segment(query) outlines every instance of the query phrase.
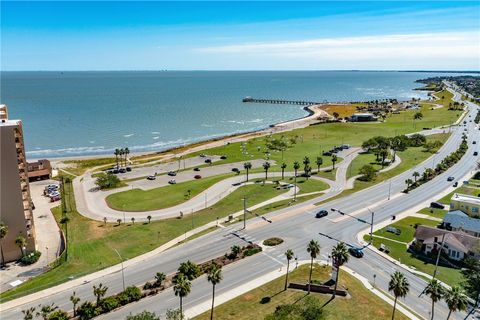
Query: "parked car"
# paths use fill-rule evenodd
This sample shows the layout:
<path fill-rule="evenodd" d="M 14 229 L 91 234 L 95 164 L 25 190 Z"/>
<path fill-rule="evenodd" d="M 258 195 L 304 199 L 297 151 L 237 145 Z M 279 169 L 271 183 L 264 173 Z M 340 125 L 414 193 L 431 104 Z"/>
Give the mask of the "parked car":
<path fill-rule="evenodd" d="M 430 206 L 431 208 L 444 209 L 445 207 L 444 205 L 438 202 L 431 202 Z"/>
<path fill-rule="evenodd" d="M 340 147 L 342 147 L 342 149 L 349 149 L 351 146 L 348 144 L 344 144 Z"/>
<path fill-rule="evenodd" d="M 147 180 L 154 180 L 157 178 L 153 175 L 149 175 L 148 177 L 147 175 Z"/>
<path fill-rule="evenodd" d="M 223 160 L 227 159 L 227 156 L 223 155 L 219 158 Z"/>
<path fill-rule="evenodd" d="M 198 171 L 196 172 L 200 171 L 200 168 L 196 167 L 192 170 L 194 171 Z"/>
<path fill-rule="evenodd" d="M 175 176 L 178 174 L 174 171 L 170 171 L 169 173 L 168 171 L 168 175 L 171 176 Z"/>
<path fill-rule="evenodd" d="M 478 152 L 476 150 L 473 154 L 473 156 L 478 156 Z"/>
<path fill-rule="evenodd" d="M 174 179 L 172 179 L 167 183 L 172 184 L 176 184 L 176 180 Z"/>
<path fill-rule="evenodd" d="M 205 163 L 211 164 L 212 162 L 212 160 L 211 159 L 207 159 L 206 158 Z"/>
<path fill-rule="evenodd" d="M 231 171 L 237 173 L 239 172 L 239 169 L 237 168 L 232 168 Z"/>
<path fill-rule="evenodd" d="M 62 198 L 61 197 L 60 195 L 58 195 L 50 197 L 50 202 L 53 202 L 58 201 Z"/>
<path fill-rule="evenodd" d="M 194 178 L 197 179 L 201 179 L 201 175 L 195 175 Z"/>
<path fill-rule="evenodd" d="M 349 249 L 349 253 L 353 256 L 357 258 L 362 258 L 364 255 L 363 249 L 355 247 L 350 247 Z"/>
<path fill-rule="evenodd" d="M 455 182 L 453 185 L 453 187 L 457 187 L 458 186 L 458 182 Z"/>
<path fill-rule="evenodd" d="M 452 181 L 455 179 L 453 176 L 449 176 L 447 179 L 447 181 L 451 182 Z"/>
<path fill-rule="evenodd" d="M 126 168 L 121 168 L 117 171 L 119 171 L 119 173 L 126 173 L 127 172 Z"/>
<path fill-rule="evenodd" d="M 205 154 L 201 154 L 200 153 L 199 157 L 203 158 L 207 156 Z"/>
<path fill-rule="evenodd" d="M 118 174 L 119 172 L 119 170 L 117 169 L 113 169 L 112 172 L 114 174 Z"/>
<path fill-rule="evenodd" d="M 472 141 L 472 144 L 476 144 L 476 141 Z"/>
<path fill-rule="evenodd" d="M 320 210 L 320 211 L 316 213 L 315 217 L 317 218 L 321 218 L 326 216 L 328 215 L 328 211 L 326 210 Z"/>
<path fill-rule="evenodd" d="M 328 151 L 324 152 L 321 154 L 324 156 L 331 156 L 332 154 L 332 152 Z"/>
<path fill-rule="evenodd" d="M 130 167 L 126 167 L 126 171 L 128 172 L 131 172 L 132 170 L 132 168 Z"/>

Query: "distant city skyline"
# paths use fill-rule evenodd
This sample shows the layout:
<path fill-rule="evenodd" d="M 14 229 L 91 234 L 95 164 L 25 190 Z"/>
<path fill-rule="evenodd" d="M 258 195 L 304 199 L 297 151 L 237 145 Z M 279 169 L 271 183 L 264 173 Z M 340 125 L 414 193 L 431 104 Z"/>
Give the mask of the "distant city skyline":
<path fill-rule="evenodd" d="M 480 5 L 477 1 L 455 2 L 404 2 L 385 1 L 369 2 L 159 2 L 35 2 L 1 1 L 1 71 L 16 71 L 64 70 L 69 71 L 118 70 L 380 70 L 465 70 L 472 71 L 480 69 Z"/>

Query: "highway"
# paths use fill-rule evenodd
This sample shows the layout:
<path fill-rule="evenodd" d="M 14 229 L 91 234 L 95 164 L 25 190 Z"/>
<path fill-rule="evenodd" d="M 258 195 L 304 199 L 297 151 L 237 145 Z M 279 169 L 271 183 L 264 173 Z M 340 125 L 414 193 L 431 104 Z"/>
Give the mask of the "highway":
<path fill-rule="evenodd" d="M 244 239 L 234 235 L 232 231 L 241 228 L 240 224 L 234 225 L 228 229 L 220 229 L 124 269 L 126 285 L 140 285 L 151 279 L 156 272 L 173 273 L 180 263 L 189 259 L 196 262 L 206 261 L 223 254 L 234 244 L 244 245 L 246 241 L 258 242 L 273 236 L 281 237 L 286 241 L 281 245 L 224 268 L 224 279 L 217 287 L 217 295 L 227 292 L 235 287 L 281 267 L 285 264 L 283 252 L 288 248 L 293 249 L 299 260 L 309 259 L 305 247 L 310 239 L 318 239 L 322 247 L 321 255 L 326 256 L 330 251 L 334 241 L 320 236 L 319 232 L 325 233 L 349 243 L 357 243 L 356 234 L 366 228 L 364 224 L 348 218 L 343 219 L 337 214 L 331 213 L 327 219 L 315 219 L 314 214 L 318 209 L 313 206 L 318 200 L 317 198 L 267 215 L 274 221 L 270 224 L 258 219 L 252 219 L 248 221 L 246 230 L 238 232 Z M 369 220 L 370 216 L 367 207 L 375 211 L 375 224 L 423 203 L 427 203 L 441 192 L 452 188 L 451 183 L 446 181 L 447 176 L 454 176 L 457 180 L 465 176 L 477 167 L 477 158 L 473 156 L 473 140 L 480 141 L 480 132 L 473 122 L 468 122 L 469 149 L 460 162 L 438 177 L 407 194 L 399 194 L 405 187 L 405 179 L 410 178 L 413 171 L 423 172 L 424 168 L 432 167 L 459 146 L 465 127 L 459 126 L 454 128 L 451 137 L 438 153 L 413 169 L 405 172 L 387 181 L 343 198 L 333 200 L 318 207 L 321 208 L 338 208 L 345 212 L 354 213 L 360 218 Z M 367 249 L 363 259 L 352 258 L 347 265 L 356 272 L 371 280 L 376 273 L 376 286 L 386 292 L 390 274 L 395 270 L 400 270 L 405 273 L 411 285 L 409 293 L 404 301 L 413 311 L 425 318 L 429 317 L 431 302 L 425 295 L 418 297 L 426 285 L 425 281 Z M 66 311 L 72 308 L 69 297 L 74 290 L 83 301 L 94 300 L 92 286 L 101 282 L 109 287 L 108 295 L 122 290 L 121 272 L 116 272 L 66 291 L 47 295 L 43 298 L 34 301 L 30 300 L 20 306 L 2 310 L 2 320 L 21 319 L 21 310 L 29 307 L 53 302 Z M 169 289 L 165 292 L 124 307 L 100 318 L 105 319 L 122 319 L 128 314 L 148 310 L 163 314 L 168 308 L 178 308 L 178 300 Z M 191 294 L 183 300 L 186 311 L 211 298 L 211 287 L 202 276 L 193 282 Z M 448 312 L 446 305 L 442 302 L 436 305 L 436 319 L 445 319 Z M 466 120 L 473 119 L 478 108 L 471 104 Z M 462 314 L 452 314 L 452 319 L 461 319 Z M 387 200 L 390 189 L 391 200 Z"/>

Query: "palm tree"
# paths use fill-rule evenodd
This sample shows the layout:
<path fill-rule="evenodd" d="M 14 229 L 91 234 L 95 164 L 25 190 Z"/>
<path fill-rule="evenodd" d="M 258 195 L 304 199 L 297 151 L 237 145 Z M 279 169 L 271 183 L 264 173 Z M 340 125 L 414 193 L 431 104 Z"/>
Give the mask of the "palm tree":
<path fill-rule="evenodd" d="M 149 224 L 150 224 L 152 217 L 151 215 L 148 215 L 147 218 Z"/>
<path fill-rule="evenodd" d="M 282 181 L 284 178 L 284 172 L 287 166 L 287 165 L 284 161 L 281 166 L 282 174 Z"/>
<path fill-rule="evenodd" d="M 456 285 L 457 286 L 453 286 L 445 292 L 444 297 L 449 309 L 449 314 L 448 312 L 447 320 L 450 318 L 452 312 L 460 311 L 464 311 L 467 309 L 468 303 L 468 298 L 464 291 L 460 286 Z"/>
<path fill-rule="evenodd" d="M 333 295 L 334 299 L 336 295 L 336 291 L 338 283 L 338 279 L 340 271 L 340 267 L 344 264 L 348 262 L 349 258 L 348 248 L 344 242 L 341 242 L 332 248 L 332 259 L 336 265 L 338 269 L 337 270 L 335 284 Z"/>
<path fill-rule="evenodd" d="M 19 235 L 15 240 L 15 244 L 20 248 L 21 252 L 21 256 L 24 256 L 24 247 L 25 247 L 27 243 L 26 238 L 21 235 Z"/>
<path fill-rule="evenodd" d="M 31 308 L 24 310 L 22 310 L 23 316 L 24 314 L 23 320 L 33 320 L 34 315 L 35 311 L 35 307 L 31 307 Z"/>
<path fill-rule="evenodd" d="M 130 153 L 130 151 L 128 147 L 127 146 L 124 150 L 125 158 L 125 166 L 127 166 L 127 158 Z"/>
<path fill-rule="evenodd" d="M 104 224 L 105 227 L 107 223 L 107 217 L 105 217 L 103 218 Z"/>
<path fill-rule="evenodd" d="M 125 153 L 125 151 L 122 147 L 120 150 L 120 155 L 119 153 L 120 157 L 120 166 L 124 165 L 123 164 L 123 157 Z"/>
<path fill-rule="evenodd" d="M 2 222 L 0 222 L 0 249 L 2 261 L 2 267 L 6 266 L 5 265 L 5 261 L 3 249 L 3 240 L 6 236 L 8 233 L 8 226 Z"/>
<path fill-rule="evenodd" d="M 294 194 L 294 198 L 293 201 L 296 201 L 296 186 L 297 176 L 297 172 L 300 167 L 300 165 L 296 160 L 293 165 L 294 171 L 294 186 L 295 184 L 294 189 L 295 187 L 294 192 L 295 190 Z"/>
<path fill-rule="evenodd" d="M 311 288 L 311 282 L 313 267 L 313 261 L 317 256 L 320 252 L 320 246 L 318 242 L 314 240 L 311 240 L 308 245 L 307 247 L 307 251 L 310 255 L 311 259 L 310 269 L 308 287 L 308 294 L 310 294 Z"/>
<path fill-rule="evenodd" d="M 166 275 L 162 272 L 157 272 L 155 276 L 156 284 L 157 286 L 161 286 L 163 281 L 166 279 Z"/>
<path fill-rule="evenodd" d="M 430 296 L 430 297 L 432 301 L 432 305 L 431 320 L 435 319 L 434 318 L 434 307 L 436 302 L 437 302 L 443 297 L 444 293 L 444 289 L 443 287 L 438 280 L 434 279 L 432 279 L 428 284 L 425 290 L 425 293 Z"/>
<path fill-rule="evenodd" d="M 413 182 L 411 179 L 406 179 L 405 182 L 407 186 L 407 190 Z"/>
<path fill-rule="evenodd" d="M 180 273 L 179 273 L 175 279 L 174 282 L 174 290 L 175 296 L 179 296 L 180 300 L 180 314 L 184 315 L 183 314 L 183 297 L 185 297 L 190 293 L 191 289 L 191 282 L 186 278 L 184 274 Z"/>
<path fill-rule="evenodd" d="M 245 162 L 244 164 L 244 168 L 246 171 L 246 181 L 248 182 L 249 171 L 252 167 L 252 164 L 249 162 Z"/>
<path fill-rule="evenodd" d="M 335 163 L 336 163 L 338 159 L 337 155 L 333 154 L 331 158 L 332 164 L 332 170 L 336 169 L 335 168 Z"/>
<path fill-rule="evenodd" d="M 36 314 L 37 316 L 41 316 L 44 320 L 47 320 L 49 315 L 49 314 L 58 309 L 58 307 L 53 303 L 50 305 L 42 305 L 40 311 L 39 310 Z"/>
<path fill-rule="evenodd" d="M 116 158 L 116 167 L 120 166 L 119 165 L 118 157 L 120 156 L 120 149 L 116 148 L 114 152 L 114 154 Z"/>
<path fill-rule="evenodd" d="M 287 265 L 286 276 L 284 290 L 287 290 L 288 283 L 289 267 L 290 260 L 292 260 L 294 256 L 294 254 L 293 250 L 289 249 L 285 252 L 285 254 L 287 261 Z"/>
<path fill-rule="evenodd" d="M 395 297 L 394 302 L 393 308 L 392 319 L 393 320 L 395 315 L 396 305 L 398 297 L 405 297 L 409 291 L 409 283 L 407 279 L 404 275 L 404 274 L 398 271 L 395 271 L 391 276 L 391 278 L 388 286 L 388 290 L 393 292 Z"/>
<path fill-rule="evenodd" d="M 310 160 L 306 155 L 303 160 L 304 168 L 304 172 L 306 176 L 308 174 L 308 170 L 310 162 Z"/>
<path fill-rule="evenodd" d="M 222 279 L 222 275 L 221 268 L 217 264 L 213 264 L 208 272 L 207 280 L 211 283 L 213 288 L 212 291 L 212 305 L 211 310 L 210 319 L 213 320 L 214 305 L 215 293 L 215 287 Z"/>
<path fill-rule="evenodd" d="M 264 163 L 263 166 L 263 167 L 265 171 L 265 180 L 267 180 L 268 176 L 268 171 L 270 167 L 270 163 L 268 161 Z"/>
<path fill-rule="evenodd" d="M 108 289 L 108 287 L 104 286 L 101 282 L 98 287 L 94 285 L 93 288 L 93 293 L 96 298 L 96 305 L 99 306 L 101 300 L 105 295 Z"/>
<path fill-rule="evenodd" d="M 60 223 L 65 226 L 65 239 L 66 245 L 65 256 L 65 260 L 69 259 L 68 258 L 68 222 L 71 220 L 66 216 L 65 216 L 61 218 Z"/>
<path fill-rule="evenodd" d="M 77 306 L 80 301 L 80 298 L 77 296 L 76 295 L 75 290 L 72 295 L 71 297 L 70 295 L 70 301 L 72 302 L 73 306 L 73 316 L 76 317 L 77 310 Z"/>
<path fill-rule="evenodd" d="M 317 175 L 320 171 L 320 168 L 323 163 L 323 158 L 321 157 L 317 157 L 316 159 L 317 171 Z"/>
<path fill-rule="evenodd" d="M 135 218 L 133 217 L 131 219 L 133 225 L 135 222 Z"/>
<path fill-rule="evenodd" d="M 120 219 L 117 219 L 118 226 L 121 224 L 122 220 L 123 219 L 118 218 Z"/>
<path fill-rule="evenodd" d="M 420 177 L 420 173 L 416 171 L 414 172 L 412 173 L 414 174 L 412 174 L 414 178 L 414 181 L 416 184 L 418 177 Z"/>

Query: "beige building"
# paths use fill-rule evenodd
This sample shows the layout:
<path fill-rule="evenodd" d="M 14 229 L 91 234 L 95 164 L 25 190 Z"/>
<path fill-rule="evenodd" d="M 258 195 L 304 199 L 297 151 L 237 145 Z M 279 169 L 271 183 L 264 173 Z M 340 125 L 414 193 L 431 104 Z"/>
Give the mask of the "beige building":
<path fill-rule="evenodd" d="M 12 261 L 21 257 L 21 250 L 15 243 L 15 239 L 20 235 L 26 238 L 27 243 L 24 249 L 28 252 L 35 250 L 35 233 L 27 169 L 27 164 L 25 154 L 22 124 L 21 120 L 9 120 L 7 108 L 5 105 L 0 105 L 0 221 L 8 226 L 8 234 L 2 241 L 3 252 L 6 261 Z"/>
<path fill-rule="evenodd" d="M 459 210 L 465 213 L 471 217 L 480 218 L 480 197 L 456 193 L 452 197 L 450 203 L 450 209 L 451 211 L 455 210 Z"/>

